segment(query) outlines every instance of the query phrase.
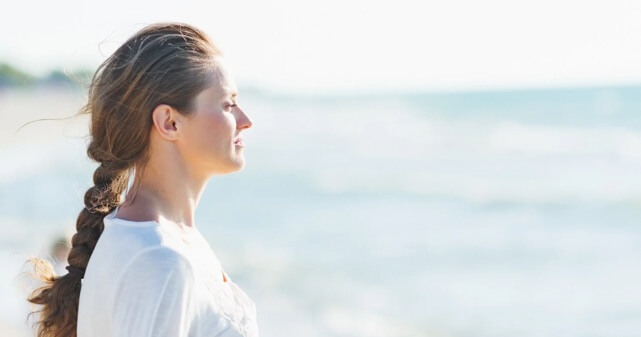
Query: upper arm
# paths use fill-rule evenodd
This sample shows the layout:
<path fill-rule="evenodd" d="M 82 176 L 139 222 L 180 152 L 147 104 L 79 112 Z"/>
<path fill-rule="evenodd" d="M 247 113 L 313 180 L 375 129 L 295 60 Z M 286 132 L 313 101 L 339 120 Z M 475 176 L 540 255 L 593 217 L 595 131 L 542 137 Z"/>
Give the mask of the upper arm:
<path fill-rule="evenodd" d="M 125 268 L 117 281 L 115 301 L 113 305 L 111 319 L 112 330 L 115 336 L 122 337 L 130 336 L 134 337 L 178 337 L 187 336 L 190 322 L 190 311 L 189 304 L 193 291 L 194 279 L 191 264 L 182 256 L 169 248 L 152 248 L 137 255 Z"/>

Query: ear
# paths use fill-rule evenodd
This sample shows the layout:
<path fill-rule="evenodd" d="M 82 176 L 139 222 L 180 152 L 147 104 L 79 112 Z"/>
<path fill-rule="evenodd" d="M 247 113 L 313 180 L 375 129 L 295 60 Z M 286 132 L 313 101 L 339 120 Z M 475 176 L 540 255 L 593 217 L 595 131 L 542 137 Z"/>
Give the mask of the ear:
<path fill-rule="evenodd" d="M 178 126 L 180 117 L 181 117 L 180 113 L 172 107 L 166 104 L 159 104 L 152 112 L 153 127 L 158 133 L 161 137 L 167 140 L 175 140 L 178 138 L 179 132 Z"/>

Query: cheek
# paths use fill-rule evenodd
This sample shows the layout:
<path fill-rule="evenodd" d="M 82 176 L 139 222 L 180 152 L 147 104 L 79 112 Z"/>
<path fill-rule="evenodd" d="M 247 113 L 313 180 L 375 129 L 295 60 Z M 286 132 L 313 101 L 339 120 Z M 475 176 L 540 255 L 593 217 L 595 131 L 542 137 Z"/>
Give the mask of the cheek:
<path fill-rule="evenodd" d="M 199 125 L 201 129 L 199 133 L 202 137 L 201 141 L 207 143 L 208 147 L 227 148 L 233 141 L 235 125 L 235 121 L 220 115 L 211 117 Z"/>

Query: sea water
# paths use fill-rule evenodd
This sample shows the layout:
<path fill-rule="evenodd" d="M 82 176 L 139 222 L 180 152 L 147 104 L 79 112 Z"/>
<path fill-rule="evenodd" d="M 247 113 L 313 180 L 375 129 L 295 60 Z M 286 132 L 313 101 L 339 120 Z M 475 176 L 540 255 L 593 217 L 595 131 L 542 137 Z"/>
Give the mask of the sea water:
<path fill-rule="evenodd" d="M 241 89 L 240 103 L 255 125 L 244 133 L 246 167 L 242 171 L 210 180 L 197 209 L 197 225 L 218 255 L 229 276 L 257 303 L 261 336 L 490 336 L 639 336 L 641 328 L 641 87 L 611 87 L 457 93 L 387 93 L 355 95 L 292 95 Z M 95 165 L 86 158 L 86 119 L 32 123 L 13 135 L 18 126 L 35 118 L 62 117 L 75 113 L 84 99 L 70 90 L 44 89 L 25 91 L 10 89 L 0 93 L 0 115 L 11 122 L 2 129 L 0 180 L 0 322 L 22 332 L 27 309 L 14 279 L 26 255 L 48 255 L 51 242 L 60 234 L 71 234 Z"/>

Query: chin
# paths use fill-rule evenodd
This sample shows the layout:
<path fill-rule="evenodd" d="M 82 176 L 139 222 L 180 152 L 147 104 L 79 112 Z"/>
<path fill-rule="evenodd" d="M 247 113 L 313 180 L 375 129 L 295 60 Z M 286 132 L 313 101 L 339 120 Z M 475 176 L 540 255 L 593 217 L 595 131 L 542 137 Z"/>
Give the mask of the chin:
<path fill-rule="evenodd" d="M 234 172 L 243 170 L 245 166 L 245 161 L 243 158 L 238 164 L 236 167 L 235 171 Z"/>
<path fill-rule="evenodd" d="M 228 165 L 223 168 L 219 168 L 213 171 L 212 174 L 214 176 L 219 175 L 223 175 L 232 173 L 240 171 L 245 167 L 245 162 L 244 157 L 240 159 L 232 162 Z"/>

